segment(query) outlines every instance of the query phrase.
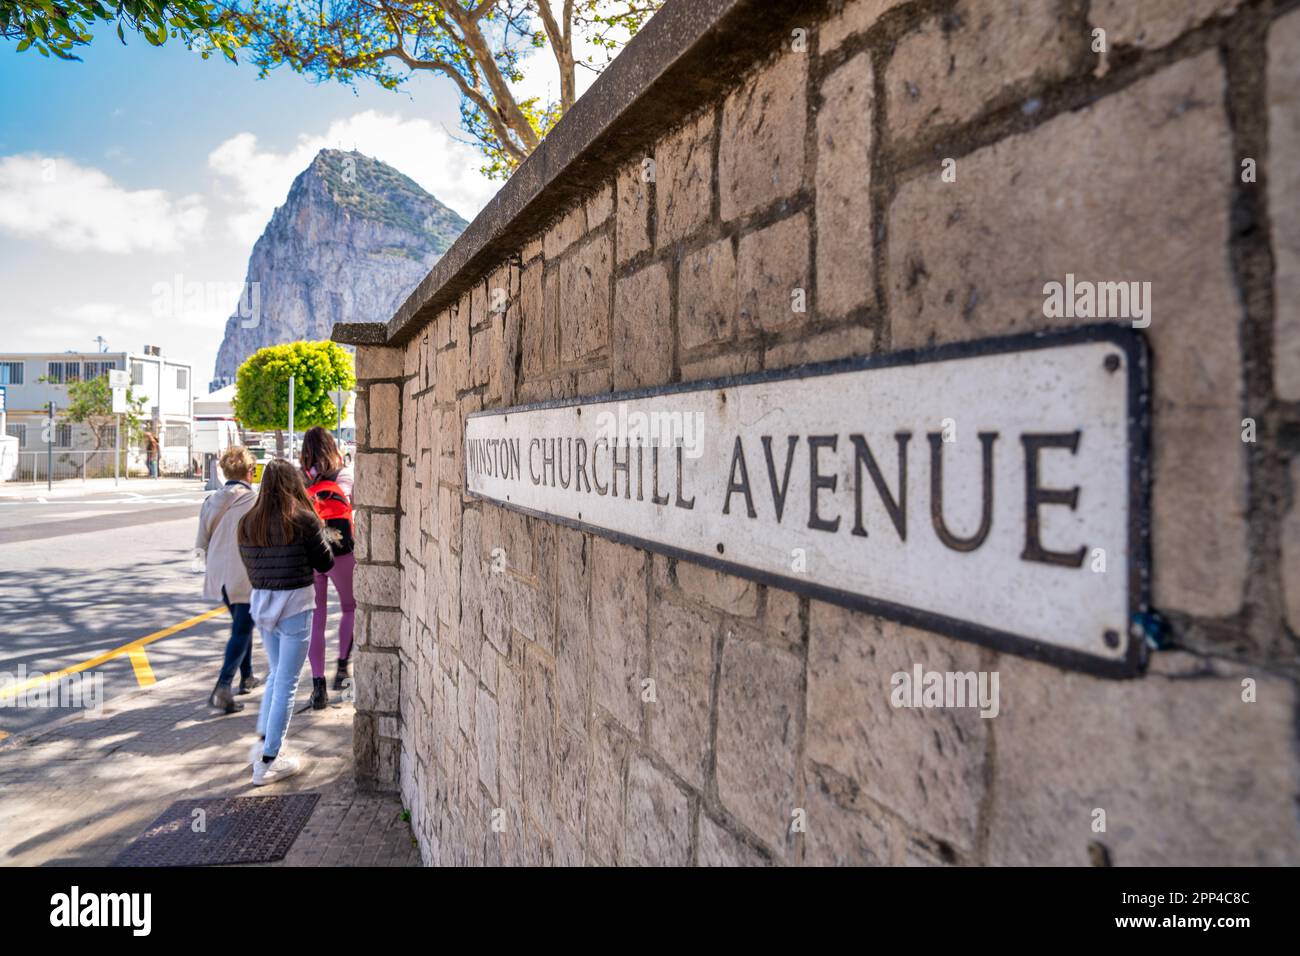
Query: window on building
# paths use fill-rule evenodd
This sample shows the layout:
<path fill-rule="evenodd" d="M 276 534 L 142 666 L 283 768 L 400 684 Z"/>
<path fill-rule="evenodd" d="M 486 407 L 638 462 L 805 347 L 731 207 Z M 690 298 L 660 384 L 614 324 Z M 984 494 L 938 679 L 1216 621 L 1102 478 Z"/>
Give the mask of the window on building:
<path fill-rule="evenodd" d="M 104 426 L 101 431 L 102 448 L 107 449 L 115 449 L 117 440 L 117 425 L 110 425 Z"/>
<path fill-rule="evenodd" d="M 184 390 L 188 389 L 188 369 L 182 368 L 176 368 L 176 385 L 177 389 Z"/>
<path fill-rule="evenodd" d="M 144 384 L 144 364 L 139 362 L 132 362 L 131 367 L 131 381 L 132 385 L 140 386 Z"/>
<path fill-rule="evenodd" d="M 27 430 L 28 426 L 25 424 L 8 424 L 6 427 L 6 434 L 11 437 L 18 438 L 20 448 L 27 446 Z"/>
<path fill-rule="evenodd" d="M 55 447 L 64 448 L 71 448 L 73 443 L 73 430 L 71 424 L 58 424 L 55 429 L 54 440 Z"/>
<path fill-rule="evenodd" d="M 20 361 L 10 361 L 8 362 L 0 362 L 0 385 L 20 385 L 24 384 L 24 364 Z"/>
<path fill-rule="evenodd" d="M 164 444 L 170 447 L 187 447 L 189 443 L 189 432 L 187 427 L 182 425 L 169 425 L 164 430 Z"/>
<path fill-rule="evenodd" d="M 48 381 L 55 384 L 69 384 L 81 380 L 81 363 L 77 361 L 52 361 L 48 363 L 47 377 Z"/>
<path fill-rule="evenodd" d="M 84 374 L 86 380 L 92 381 L 104 376 L 115 367 L 115 363 L 111 361 L 88 361 L 84 363 Z"/>

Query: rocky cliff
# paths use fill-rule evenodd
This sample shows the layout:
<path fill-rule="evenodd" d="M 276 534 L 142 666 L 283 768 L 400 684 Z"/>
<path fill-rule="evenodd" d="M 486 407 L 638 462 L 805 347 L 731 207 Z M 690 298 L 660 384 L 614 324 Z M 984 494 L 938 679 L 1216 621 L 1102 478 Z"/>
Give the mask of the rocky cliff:
<path fill-rule="evenodd" d="M 297 340 L 328 338 L 335 321 L 385 321 L 466 226 L 466 221 L 396 169 L 356 152 L 323 150 L 295 180 L 283 205 L 278 207 L 252 251 L 246 277 L 246 293 L 227 322 L 215 369 L 215 383 L 232 380 L 239 365 L 259 347 Z"/>

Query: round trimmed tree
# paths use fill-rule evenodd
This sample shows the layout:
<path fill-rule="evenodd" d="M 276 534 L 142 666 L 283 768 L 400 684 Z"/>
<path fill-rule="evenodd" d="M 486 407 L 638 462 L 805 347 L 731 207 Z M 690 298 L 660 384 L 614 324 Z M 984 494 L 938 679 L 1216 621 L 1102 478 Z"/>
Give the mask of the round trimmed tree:
<path fill-rule="evenodd" d="M 289 380 L 294 376 L 294 430 L 304 430 L 318 425 L 334 429 L 339 417 L 339 409 L 335 402 L 336 392 L 350 390 L 356 385 L 353 356 L 336 342 L 328 341 L 300 341 L 261 348 L 243 362 L 237 372 L 233 405 L 235 416 L 245 428 L 257 431 L 281 431 L 289 428 Z"/>

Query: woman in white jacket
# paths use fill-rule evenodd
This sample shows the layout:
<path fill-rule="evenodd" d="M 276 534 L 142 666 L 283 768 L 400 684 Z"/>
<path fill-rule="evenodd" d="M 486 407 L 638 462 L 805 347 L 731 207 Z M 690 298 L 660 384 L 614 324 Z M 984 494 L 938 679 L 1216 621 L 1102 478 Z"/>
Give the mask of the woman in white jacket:
<path fill-rule="evenodd" d="M 256 462 L 244 446 L 232 446 L 221 455 L 220 466 L 227 479 L 225 486 L 208 497 L 201 508 L 196 548 L 206 552 L 204 596 L 209 599 L 221 599 L 232 615 L 231 634 L 226 646 L 223 665 L 217 682 L 208 702 L 228 714 L 243 710 L 243 704 L 235 700 L 231 687 L 236 670 L 242 671 L 239 694 L 246 694 L 258 683 L 251 671 L 253 621 L 250 611 L 251 585 L 239 551 L 237 533 L 239 521 L 252 506 L 256 497 L 250 485 Z"/>

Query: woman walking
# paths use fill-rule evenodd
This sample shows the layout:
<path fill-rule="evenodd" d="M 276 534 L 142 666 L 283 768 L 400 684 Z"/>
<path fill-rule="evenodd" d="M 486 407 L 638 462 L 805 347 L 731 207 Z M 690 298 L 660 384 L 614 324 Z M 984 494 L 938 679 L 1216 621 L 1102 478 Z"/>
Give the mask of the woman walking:
<path fill-rule="evenodd" d="M 314 601 L 313 575 L 331 570 L 333 558 L 324 528 L 307 497 L 298 470 L 289 462 L 277 459 L 266 464 L 257 501 L 239 523 L 238 534 L 240 552 L 252 586 L 250 612 L 261 633 L 269 662 L 266 688 L 256 725 L 261 739 L 251 751 L 254 785 L 268 784 L 293 775 L 302 768 L 299 760 L 282 752 L 292 712 L 303 662 L 307 654 Z"/>
<path fill-rule="evenodd" d="M 353 636 L 356 603 L 353 594 L 353 575 L 356 563 L 353 548 L 351 495 L 353 484 L 352 471 L 346 466 L 333 435 L 318 425 L 307 431 L 304 437 L 300 461 L 308 494 L 318 514 L 326 523 L 334 557 L 334 566 L 327 574 L 317 573 L 314 580 L 315 600 L 309 656 L 313 679 L 312 708 L 324 709 L 329 701 L 325 676 L 326 629 L 328 610 L 328 585 L 332 581 L 340 599 L 339 649 L 333 688 L 341 691 L 349 675 L 349 659 Z"/>
<path fill-rule="evenodd" d="M 204 553 L 205 562 L 204 597 L 212 600 L 221 599 L 231 614 L 231 633 L 225 649 L 224 661 L 216 684 L 208 703 L 230 715 L 243 709 L 243 704 L 235 700 L 231 687 L 236 670 L 241 672 L 240 695 L 247 693 L 258 684 L 252 673 L 253 621 L 250 612 L 251 586 L 241 558 L 237 538 L 238 523 L 252 506 L 255 499 L 250 480 L 254 465 L 251 453 L 244 446 L 231 446 L 220 457 L 220 467 L 227 480 L 224 487 L 206 498 L 200 512 L 196 548 Z"/>

